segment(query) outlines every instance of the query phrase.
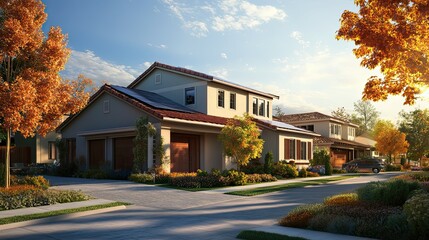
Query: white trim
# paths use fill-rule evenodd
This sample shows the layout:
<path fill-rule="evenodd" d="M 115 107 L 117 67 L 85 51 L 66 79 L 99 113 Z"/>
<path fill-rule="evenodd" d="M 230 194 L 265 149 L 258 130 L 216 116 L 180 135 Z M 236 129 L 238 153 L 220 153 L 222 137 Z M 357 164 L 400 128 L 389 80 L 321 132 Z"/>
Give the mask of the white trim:
<path fill-rule="evenodd" d="M 96 135 L 112 133 L 129 132 L 136 131 L 136 127 L 135 126 L 133 127 L 129 127 L 115 128 L 103 129 L 91 131 L 83 131 L 78 133 L 77 136 L 83 136 Z"/>
<path fill-rule="evenodd" d="M 320 134 L 308 132 L 305 132 L 294 130 L 282 128 L 276 128 L 276 130 L 288 132 L 297 133 L 305 135 L 316 136 L 321 136 Z"/>
<path fill-rule="evenodd" d="M 218 124 L 203 122 L 188 120 L 179 119 L 167 117 L 164 117 L 163 120 L 172 122 L 183 123 L 199 125 L 206 126 L 217 127 L 221 128 L 225 126 L 222 124 Z"/>

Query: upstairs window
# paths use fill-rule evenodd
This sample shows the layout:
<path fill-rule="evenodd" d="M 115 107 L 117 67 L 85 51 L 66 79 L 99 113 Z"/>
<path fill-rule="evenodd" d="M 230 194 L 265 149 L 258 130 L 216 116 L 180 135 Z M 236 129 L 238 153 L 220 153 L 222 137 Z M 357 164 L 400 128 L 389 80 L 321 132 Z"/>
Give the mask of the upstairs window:
<path fill-rule="evenodd" d="M 195 87 L 189 87 L 191 88 L 186 88 L 185 91 L 185 104 L 188 105 L 195 104 Z"/>
<path fill-rule="evenodd" d="M 259 102 L 259 115 L 261 116 L 265 116 L 265 100 L 260 99 Z"/>
<path fill-rule="evenodd" d="M 352 137 L 355 137 L 355 128 L 349 127 L 348 130 L 348 135 Z"/>
<path fill-rule="evenodd" d="M 270 104 L 267 100 L 267 117 L 270 117 Z"/>
<path fill-rule="evenodd" d="M 218 90 L 218 96 L 217 94 L 218 102 L 218 107 L 220 107 L 224 108 L 224 96 L 225 94 L 223 90 Z"/>
<path fill-rule="evenodd" d="M 108 113 L 110 112 L 110 105 L 109 100 L 105 100 L 103 103 L 103 113 L 107 114 Z"/>
<path fill-rule="evenodd" d="M 253 113 L 254 115 L 258 115 L 258 100 L 257 98 L 253 98 Z"/>
<path fill-rule="evenodd" d="M 337 124 L 331 124 L 330 127 L 330 131 L 331 135 L 341 135 L 341 126 Z"/>
<path fill-rule="evenodd" d="M 236 94 L 234 93 L 230 93 L 230 109 L 234 109 L 235 111 L 236 107 Z"/>

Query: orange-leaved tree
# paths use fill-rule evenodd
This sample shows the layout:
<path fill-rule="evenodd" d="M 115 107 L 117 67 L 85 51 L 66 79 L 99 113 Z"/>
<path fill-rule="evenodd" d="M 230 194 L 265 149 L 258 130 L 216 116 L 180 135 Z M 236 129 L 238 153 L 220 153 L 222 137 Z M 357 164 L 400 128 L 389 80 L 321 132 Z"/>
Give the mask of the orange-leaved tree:
<path fill-rule="evenodd" d="M 256 124 L 248 114 L 244 114 L 244 116 L 242 117 L 237 116 L 232 119 L 228 119 L 227 123 L 222 129 L 219 138 L 221 140 L 226 155 L 231 157 L 237 164 L 238 171 L 241 166 L 246 166 L 250 160 L 250 159 L 260 157 L 262 152 L 263 146 L 264 141 L 260 137 L 260 131 Z"/>
<path fill-rule="evenodd" d="M 345 10 L 340 18 L 341 25 L 335 38 L 353 41 L 357 47 L 353 51 L 356 57 L 361 59 L 361 65 L 369 69 L 379 67 L 384 77 L 373 76 L 368 79 L 363 94 L 363 99 L 378 100 L 385 100 L 389 94 L 394 95 L 402 94 L 405 98 L 404 104 L 413 104 L 422 86 L 429 86 L 429 80 L 429 2 L 425 0 L 354 0 L 359 9 L 357 13 Z"/>
<path fill-rule="evenodd" d="M 9 186 L 10 147 L 11 133 L 19 131 L 25 137 L 33 136 L 36 132 L 42 136 L 56 127 L 60 122 L 64 114 L 72 114 L 83 108 L 87 102 L 89 94 L 85 92 L 86 85 L 91 84 L 91 80 L 81 76 L 75 81 L 63 80 L 58 73 L 63 70 L 71 51 L 67 47 L 66 37 L 59 27 L 52 27 L 46 37 L 41 28 L 46 19 L 43 3 L 39 0 L 0 0 L 0 6 L 0 123 L 0 127 L 5 130 L 7 139 L 5 187 Z"/>
<path fill-rule="evenodd" d="M 385 120 L 380 120 L 375 124 L 374 131 L 374 138 L 376 142 L 375 146 L 377 150 L 383 155 L 387 155 L 388 159 L 388 163 L 391 163 L 395 156 L 402 154 L 407 152 L 409 144 L 406 140 L 406 135 L 397 129 L 392 122 Z"/>

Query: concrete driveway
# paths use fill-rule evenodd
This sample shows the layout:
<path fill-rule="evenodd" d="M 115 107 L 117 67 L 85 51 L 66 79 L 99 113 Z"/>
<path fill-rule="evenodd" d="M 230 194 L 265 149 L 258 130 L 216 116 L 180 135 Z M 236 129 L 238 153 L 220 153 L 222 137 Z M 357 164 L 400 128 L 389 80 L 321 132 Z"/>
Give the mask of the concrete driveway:
<path fill-rule="evenodd" d="M 0 239 L 233 239 L 242 230 L 272 225 L 276 223 L 276 220 L 298 205 L 306 203 L 321 202 L 326 197 L 333 194 L 350 191 L 370 181 L 384 180 L 394 175 L 389 173 L 371 175 L 350 179 L 336 183 L 287 190 L 255 197 L 240 197 L 227 195 L 219 193 L 197 192 L 196 193 L 131 183 L 126 181 L 89 180 L 85 179 L 51 179 L 53 184 L 63 184 L 57 188 L 74 189 L 79 189 L 94 196 L 112 200 L 130 202 L 136 204 L 124 210 L 49 223 L 7 230 L 0 233 Z M 69 180 L 74 182 L 67 184 Z"/>

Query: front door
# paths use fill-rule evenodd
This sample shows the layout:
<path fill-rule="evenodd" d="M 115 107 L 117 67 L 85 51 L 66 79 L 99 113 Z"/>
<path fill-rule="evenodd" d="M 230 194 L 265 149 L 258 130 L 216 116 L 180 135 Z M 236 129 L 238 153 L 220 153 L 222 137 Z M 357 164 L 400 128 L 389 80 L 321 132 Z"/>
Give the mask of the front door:
<path fill-rule="evenodd" d="M 172 133 L 171 138 L 170 148 L 171 152 L 171 172 L 195 172 L 199 167 L 199 136 L 197 135 L 184 134 Z"/>

